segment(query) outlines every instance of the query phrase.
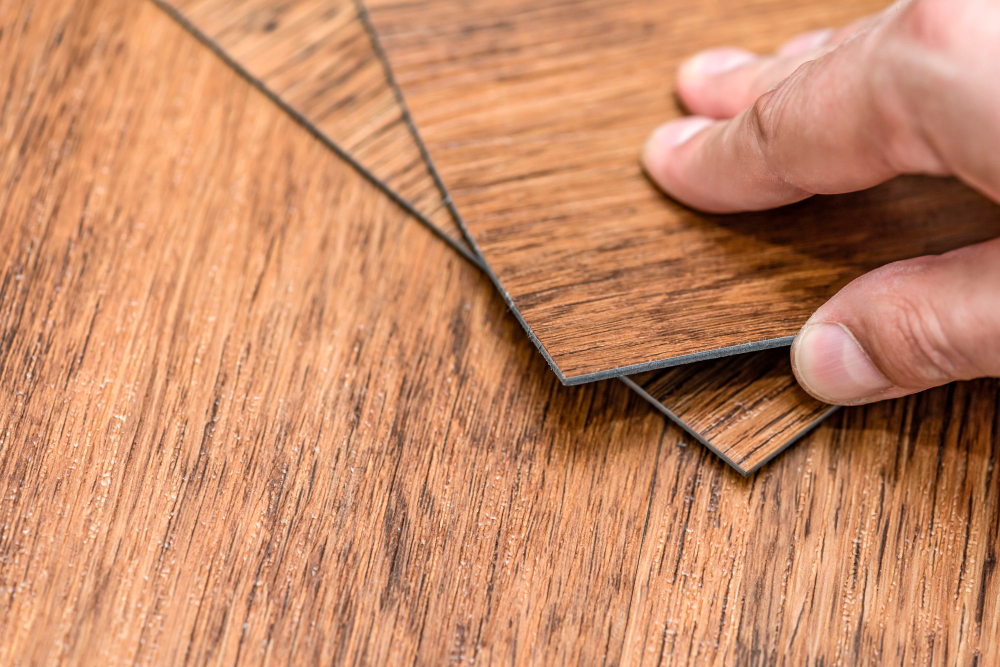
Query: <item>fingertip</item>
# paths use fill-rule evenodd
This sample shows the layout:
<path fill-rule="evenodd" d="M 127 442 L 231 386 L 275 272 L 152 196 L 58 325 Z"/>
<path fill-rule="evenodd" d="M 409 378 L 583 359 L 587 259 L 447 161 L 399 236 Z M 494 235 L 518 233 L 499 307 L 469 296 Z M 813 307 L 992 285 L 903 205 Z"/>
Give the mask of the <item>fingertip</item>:
<path fill-rule="evenodd" d="M 793 370 L 801 386 L 817 399 L 828 403 L 844 405 L 855 405 L 871 402 L 885 397 L 895 387 L 880 371 L 851 332 L 841 324 L 830 322 L 806 323 L 795 340 L 791 352 Z"/>
<path fill-rule="evenodd" d="M 646 148 L 657 153 L 671 150 L 683 145 L 702 130 L 712 125 L 715 121 L 709 118 L 698 116 L 690 116 L 667 122 L 655 129 L 647 141 Z"/>
<path fill-rule="evenodd" d="M 713 81 L 720 76 L 757 61 L 759 57 L 754 53 L 741 49 L 730 47 L 721 47 L 700 52 L 682 62 L 677 71 L 677 91 L 685 106 L 698 114 L 713 107 L 710 91 Z"/>
<path fill-rule="evenodd" d="M 721 47 L 702 51 L 682 62 L 678 69 L 678 78 L 690 82 L 726 73 L 757 60 L 757 54 L 746 50 L 732 47 Z"/>
<path fill-rule="evenodd" d="M 790 40 L 780 47 L 776 53 L 780 57 L 794 57 L 802 55 L 826 45 L 833 37 L 836 32 L 832 29 L 820 29 L 801 34 Z"/>
<path fill-rule="evenodd" d="M 671 121 L 656 128 L 647 140 L 642 153 L 642 165 L 652 179 L 670 194 L 673 184 L 670 175 L 675 161 L 674 154 L 676 150 L 715 122 L 709 118 L 694 116 Z"/>

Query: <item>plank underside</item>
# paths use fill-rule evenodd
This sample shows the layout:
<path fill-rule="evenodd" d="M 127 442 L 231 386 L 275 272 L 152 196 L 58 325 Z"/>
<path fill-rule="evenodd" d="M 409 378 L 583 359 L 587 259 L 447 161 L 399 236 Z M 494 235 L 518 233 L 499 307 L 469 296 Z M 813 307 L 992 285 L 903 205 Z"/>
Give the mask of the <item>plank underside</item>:
<path fill-rule="evenodd" d="M 0 112 L 0 553 L 0 664 L 545 664 L 672 665 L 998 664 L 1000 583 L 996 566 L 1000 519 L 1000 382 L 965 383 L 836 415 L 767 469 L 744 479 L 615 382 L 564 388 L 545 365 L 488 281 L 155 7 L 130 0 L 14 0 L 0 4 L 0 74 L 6 86 Z"/>
<path fill-rule="evenodd" d="M 717 0 L 581 0 L 573 3 L 562 0 L 367 0 L 368 11 L 426 147 L 469 233 L 511 302 L 568 385 L 639 372 L 712 354 L 726 354 L 788 340 L 818 306 L 857 275 L 895 260 L 941 251 L 995 237 L 1000 229 L 1000 208 L 957 182 L 924 178 L 902 178 L 861 194 L 816 198 L 774 212 L 714 217 L 692 211 L 664 198 L 641 172 L 638 155 L 647 136 L 658 125 L 682 114 L 672 98 L 674 72 L 681 60 L 703 48 L 731 44 L 762 52 L 805 30 L 842 24 L 885 6 L 878 0 Z"/>
<path fill-rule="evenodd" d="M 353 0 L 179 0 L 171 6 L 190 26 L 223 51 L 231 61 L 350 153 L 357 149 L 359 162 L 389 187 L 400 186 L 400 197 L 413 197 L 412 206 L 427 212 L 431 221 L 452 237 L 458 229 L 427 169 L 421 170 L 413 160 L 423 160 L 359 16 Z M 785 351 L 744 355 L 738 360 L 707 361 L 637 376 L 628 383 L 651 403 L 745 474 L 796 440 L 830 410 L 797 387 Z M 399 163 L 407 168 L 398 173 Z"/>

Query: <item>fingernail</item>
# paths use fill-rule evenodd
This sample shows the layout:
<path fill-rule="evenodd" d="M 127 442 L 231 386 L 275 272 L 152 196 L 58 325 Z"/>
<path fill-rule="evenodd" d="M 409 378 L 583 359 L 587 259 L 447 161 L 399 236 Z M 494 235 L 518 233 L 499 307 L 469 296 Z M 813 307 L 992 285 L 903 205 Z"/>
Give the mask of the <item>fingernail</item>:
<path fill-rule="evenodd" d="M 666 123 L 658 127 L 650 136 L 646 143 L 644 154 L 644 160 L 650 156 L 657 156 L 668 150 L 681 146 L 697 134 L 715 122 L 711 119 L 702 117 L 688 117 Z"/>
<path fill-rule="evenodd" d="M 679 69 L 678 76 L 690 79 L 695 77 L 716 76 L 733 70 L 743 65 L 748 64 L 758 58 L 756 54 L 740 49 L 728 47 L 705 50 L 699 53 L 682 63 Z"/>
<path fill-rule="evenodd" d="M 893 386 L 881 373 L 848 330 L 839 324 L 831 323 L 807 324 L 793 343 L 792 358 L 799 382 L 812 394 L 823 401 L 838 404 L 860 403 L 889 389 Z"/>
<path fill-rule="evenodd" d="M 787 57 L 800 55 L 807 52 L 822 46 L 828 42 L 835 32 L 831 29 L 823 29 L 804 33 L 794 38 L 785 44 L 778 50 L 777 55 Z"/>

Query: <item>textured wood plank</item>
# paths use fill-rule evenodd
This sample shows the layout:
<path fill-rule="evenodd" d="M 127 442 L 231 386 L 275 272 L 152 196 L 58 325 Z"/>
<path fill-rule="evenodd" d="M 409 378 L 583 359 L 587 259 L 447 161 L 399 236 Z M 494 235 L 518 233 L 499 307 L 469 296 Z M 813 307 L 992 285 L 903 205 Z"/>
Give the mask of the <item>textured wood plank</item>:
<path fill-rule="evenodd" d="M 355 90 L 376 91 L 381 115 L 392 119 L 391 142 L 399 154 L 411 157 L 420 153 L 412 133 L 398 134 L 402 110 L 387 111 L 389 101 L 383 97 L 388 85 L 383 69 L 371 65 L 378 60 L 350 0 L 232 0 L 224 3 L 217 0 L 181 1 L 176 8 L 188 27 L 199 32 L 225 52 L 226 57 L 257 79 L 311 125 L 325 127 L 329 136 L 344 138 L 351 147 L 363 147 L 366 136 L 380 133 L 382 128 L 369 122 L 362 104 L 343 104 L 359 97 Z M 800 390 L 792 374 L 786 352 L 769 352 L 736 360 L 710 361 L 633 377 L 628 383 L 657 408 L 719 453 L 744 475 L 801 436 L 830 410 Z M 364 151 L 361 165 L 375 173 L 386 173 L 385 156 Z M 425 206 L 430 196 L 424 186 L 413 206 Z M 350 77 L 330 77 L 330 70 L 352 72 Z M 444 203 L 439 195 L 432 209 L 440 210 Z M 427 179 L 429 171 L 411 170 Z"/>
<path fill-rule="evenodd" d="M 7 86 L 0 116 L 0 446 L 0 664 L 527 663 L 818 664 L 995 664 L 999 657 L 996 563 L 1000 386 L 995 381 L 960 385 L 899 402 L 843 413 L 761 473 L 746 480 L 663 421 L 617 383 L 561 388 L 486 280 L 147 3 L 107 0 L 68 3 L 21 0 L 0 6 L 0 71 Z"/>
<path fill-rule="evenodd" d="M 813 398 L 800 387 L 795 379 L 787 349 L 776 349 L 654 371 L 627 378 L 626 382 L 700 441 L 711 448 L 743 474 L 749 474 L 799 439 L 831 415 L 836 409 Z"/>
<path fill-rule="evenodd" d="M 680 59 L 706 47 L 727 43 L 764 51 L 805 29 L 840 24 L 885 5 L 879 0 L 791 2 L 787 0 L 641 0 L 564 2 L 560 0 L 367 0 L 368 8 L 415 120 L 461 216 L 506 293 L 568 384 L 636 372 L 749 343 L 761 345 L 794 335 L 810 313 L 841 286 L 864 271 L 896 259 L 936 252 L 995 236 L 1000 228 L 1000 209 L 955 182 L 905 178 L 864 194 L 817 199 L 776 212 L 726 217 L 700 215 L 666 200 L 641 173 L 637 155 L 651 129 L 680 113 L 671 100 L 674 71 Z"/>
<path fill-rule="evenodd" d="M 267 91 L 300 115 L 301 119 L 371 172 L 374 177 L 412 206 L 415 212 L 465 252 L 470 250 L 454 217 L 446 206 L 415 141 L 381 63 L 375 53 L 365 25 L 360 21 L 355 0 L 155 0 Z"/>

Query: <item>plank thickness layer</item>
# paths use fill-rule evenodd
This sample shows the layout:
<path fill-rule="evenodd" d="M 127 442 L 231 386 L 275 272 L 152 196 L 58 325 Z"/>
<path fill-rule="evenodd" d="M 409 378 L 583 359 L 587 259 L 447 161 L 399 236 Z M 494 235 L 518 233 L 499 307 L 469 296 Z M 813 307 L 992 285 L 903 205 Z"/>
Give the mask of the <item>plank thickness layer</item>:
<path fill-rule="evenodd" d="M 474 244 L 488 263 L 496 281 L 564 383 L 573 384 L 788 343 L 814 309 L 855 276 L 891 261 L 939 251 L 994 237 L 1000 229 L 1000 208 L 955 182 L 922 178 L 900 179 L 865 193 L 816 199 L 774 212 L 729 217 L 701 215 L 665 199 L 642 174 L 638 157 L 645 138 L 660 123 L 680 115 L 671 98 L 675 68 L 681 59 L 705 47 L 731 44 L 757 50 L 771 49 L 802 30 L 840 24 L 884 6 L 878 1 L 672 0 L 478 0 L 367 0 L 370 15 L 423 140 Z"/>
<path fill-rule="evenodd" d="M 367 40 L 353 0 L 234 1 L 208 0 L 180 0 L 171 12 L 226 58 L 309 125 L 321 129 L 333 142 L 361 150 L 359 163 L 373 174 L 385 174 L 384 186 L 409 183 L 394 174 L 392 164 L 385 164 L 385 155 L 366 150 L 368 135 L 384 133 L 391 147 L 390 156 L 421 156 L 416 141 L 403 122 L 404 110 L 389 108 L 396 102 L 385 95 L 390 88 L 371 43 Z M 785 350 L 727 360 L 703 362 L 642 375 L 625 382 L 651 403 L 745 475 L 803 435 L 831 410 L 799 390 L 788 363 Z M 428 171 L 409 163 L 405 173 L 419 189 L 404 188 L 403 193 L 418 195 L 412 206 L 447 215 L 446 235 L 458 229 Z M 387 126 L 372 122 L 370 104 L 379 111 L 375 118 L 390 119 Z M 433 216 L 430 224 L 441 224 L 442 218 Z M 329 72 L 349 72 L 333 78 Z M 360 97 L 357 91 L 376 91 Z"/>
<path fill-rule="evenodd" d="M 149 4 L 127 0 L 16 0 L 0 5 L 0 72 L 8 85 L 0 119 L 0 379 L 0 664 L 568 664 L 621 665 L 996 664 L 1000 661 L 997 548 L 1000 543 L 1000 389 L 997 382 L 964 383 L 913 398 L 841 413 L 764 471 L 746 480 L 656 416 L 618 383 L 563 388 L 541 362 L 489 282 Z"/>

